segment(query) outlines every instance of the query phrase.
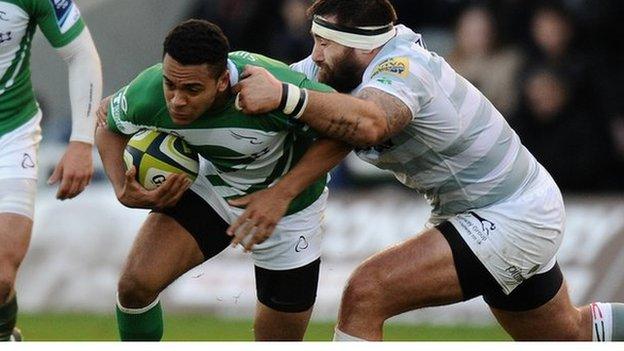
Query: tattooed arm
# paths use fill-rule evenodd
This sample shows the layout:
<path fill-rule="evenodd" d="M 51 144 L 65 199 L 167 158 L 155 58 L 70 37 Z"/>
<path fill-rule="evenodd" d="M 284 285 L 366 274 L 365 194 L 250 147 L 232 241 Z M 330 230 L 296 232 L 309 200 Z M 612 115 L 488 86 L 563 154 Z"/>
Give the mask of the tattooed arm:
<path fill-rule="evenodd" d="M 403 101 L 393 95 L 372 87 L 364 87 L 357 97 L 336 93 L 324 93 L 308 89 L 309 98 L 307 106 L 300 120 L 325 136 L 339 140 L 358 147 L 367 147 L 381 143 L 405 127 L 413 117 L 411 111 Z M 257 114 L 269 112 L 278 108 L 282 94 L 282 83 L 278 80 L 268 71 L 261 67 L 247 66 L 242 74 L 245 78 L 233 87 L 233 91 L 238 94 L 238 106 L 244 112 L 250 114 Z"/>
<path fill-rule="evenodd" d="M 409 108 L 398 98 L 375 88 L 365 88 L 355 97 L 334 93 L 321 93 L 309 91 L 309 101 L 305 111 L 300 120 L 327 137 L 338 139 L 358 147 L 367 147 L 381 143 L 404 128 L 412 120 L 412 114 Z"/>

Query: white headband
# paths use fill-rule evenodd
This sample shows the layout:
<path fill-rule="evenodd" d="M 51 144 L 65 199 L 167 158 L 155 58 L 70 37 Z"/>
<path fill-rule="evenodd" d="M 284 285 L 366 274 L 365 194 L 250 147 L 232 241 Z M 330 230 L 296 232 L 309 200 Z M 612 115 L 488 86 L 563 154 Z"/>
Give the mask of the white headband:
<path fill-rule="evenodd" d="M 316 35 L 348 47 L 366 50 L 372 50 L 383 45 L 394 37 L 396 30 L 391 23 L 383 26 L 369 27 L 348 27 L 332 23 L 319 16 L 315 16 L 312 25 L 311 32 Z"/>

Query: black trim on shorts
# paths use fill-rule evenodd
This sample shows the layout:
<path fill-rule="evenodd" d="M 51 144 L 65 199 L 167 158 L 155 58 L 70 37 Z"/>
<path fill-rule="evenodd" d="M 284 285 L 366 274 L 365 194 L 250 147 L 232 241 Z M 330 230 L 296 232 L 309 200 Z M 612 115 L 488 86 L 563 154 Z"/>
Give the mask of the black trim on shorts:
<path fill-rule="evenodd" d="M 232 239 L 226 232 L 229 225 L 209 204 L 193 191 L 189 189 L 183 195 L 176 205 L 172 207 L 156 210 L 152 212 L 162 213 L 171 217 L 175 220 L 191 234 L 196 241 L 206 260 L 210 259 L 228 247 Z"/>
<path fill-rule="evenodd" d="M 464 301 L 482 295 L 488 305 L 497 309 L 508 311 L 525 311 L 534 309 L 543 305 L 549 301 L 557 294 L 563 283 L 563 276 L 557 262 L 548 272 L 534 275 L 520 284 L 508 296 L 503 292 L 502 288 L 465 242 L 454 226 L 450 222 L 446 221 L 436 227 L 443 235 L 449 244 L 453 255 L 454 263 L 464 297 Z"/>
<path fill-rule="evenodd" d="M 271 270 L 255 266 L 256 288 L 258 300 L 263 304 L 277 311 L 294 313 L 307 311 L 315 304 L 318 283 L 320 264 L 320 257 L 314 261 L 304 266 L 287 270 Z"/>

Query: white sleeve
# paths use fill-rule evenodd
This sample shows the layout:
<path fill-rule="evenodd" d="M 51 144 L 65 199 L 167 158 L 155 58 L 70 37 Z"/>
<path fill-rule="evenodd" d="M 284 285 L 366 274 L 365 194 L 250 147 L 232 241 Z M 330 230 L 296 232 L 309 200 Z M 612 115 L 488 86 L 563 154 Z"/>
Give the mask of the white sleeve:
<path fill-rule="evenodd" d="M 401 100 L 411 111 L 413 116 L 417 115 L 420 109 L 432 99 L 435 93 L 435 81 L 429 72 L 415 62 L 411 61 L 405 56 L 387 58 L 377 64 L 372 71 L 363 84 L 361 89 L 369 87 L 381 90 Z"/>
<path fill-rule="evenodd" d="M 79 141 L 93 144 L 96 119 L 95 113 L 102 96 L 102 79 L 101 62 L 89 31 L 85 26 L 81 34 L 68 44 L 56 50 L 68 66 L 68 72 L 69 92 L 71 104 L 72 129 L 70 141 Z"/>
<path fill-rule="evenodd" d="M 307 78 L 313 81 L 317 81 L 318 66 L 313 62 L 311 55 L 304 59 L 290 65 L 290 68 L 295 71 L 305 74 Z"/>

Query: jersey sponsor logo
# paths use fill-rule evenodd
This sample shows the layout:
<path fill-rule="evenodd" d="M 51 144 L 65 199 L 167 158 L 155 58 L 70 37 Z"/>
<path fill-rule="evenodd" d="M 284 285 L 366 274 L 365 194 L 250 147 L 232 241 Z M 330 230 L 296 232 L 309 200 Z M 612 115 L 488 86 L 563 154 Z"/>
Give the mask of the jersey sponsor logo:
<path fill-rule="evenodd" d="M 299 252 L 308 248 L 309 246 L 309 244 L 304 236 L 300 236 L 298 241 L 295 247 L 295 251 L 298 252 Z"/>
<path fill-rule="evenodd" d="M 0 11 L 0 20 L 3 21 L 9 21 L 9 19 L 7 13 L 4 11 Z"/>
<path fill-rule="evenodd" d="M 69 30 L 80 18 L 80 13 L 77 6 L 75 6 L 72 0 L 49 0 L 54 10 L 60 32 L 63 34 Z"/>
<path fill-rule="evenodd" d="M 235 139 L 240 140 L 245 140 L 249 141 L 250 144 L 255 145 L 259 145 L 263 143 L 263 141 L 260 141 L 257 137 L 247 136 L 242 135 L 237 133 L 233 131 L 230 131 L 231 134 Z"/>
<path fill-rule="evenodd" d="M 409 59 L 404 56 L 400 57 L 395 57 L 389 58 L 383 61 L 376 66 L 373 70 L 371 77 L 373 77 L 381 73 L 388 73 L 402 77 L 407 77 L 409 70 Z"/>
<path fill-rule="evenodd" d="M 392 85 L 392 81 L 389 79 L 385 77 L 381 77 L 381 78 L 376 79 L 376 81 L 382 84 L 387 85 Z"/>
<path fill-rule="evenodd" d="M 10 31 L 6 32 L 0 32 L 0 45 L 5 43 L 6 42 L 10 41 L 12 38 L 12 32 Z"/>
<path fill-rule="evenodd" d="M 111 112 L 114 118 L 120 118 L 127 114 L 127 101 L 125 95 L 127 88 L 121 91 L 115 95 L 111 101 Z"/>

